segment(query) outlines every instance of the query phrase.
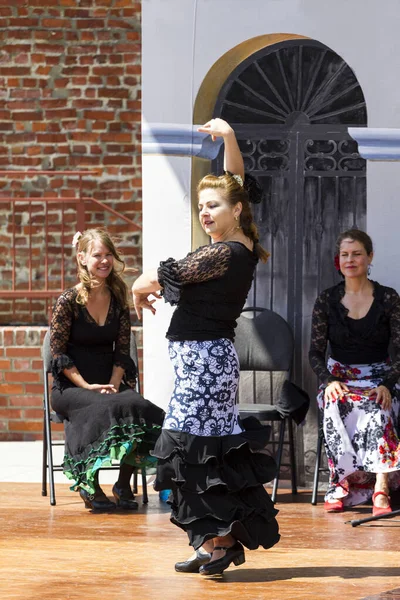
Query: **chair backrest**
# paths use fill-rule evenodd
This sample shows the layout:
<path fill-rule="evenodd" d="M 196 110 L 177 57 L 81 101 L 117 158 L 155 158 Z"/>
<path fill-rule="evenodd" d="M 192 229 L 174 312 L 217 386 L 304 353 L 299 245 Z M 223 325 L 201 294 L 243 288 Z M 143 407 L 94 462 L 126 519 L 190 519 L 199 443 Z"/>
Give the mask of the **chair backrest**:
<path fill-rule="evenodd" d="M 263 372 L 290 371 L 293 357 L 294 343 L 292 330 L 286 321 L 279 315 L 268 309 L 247 309 L 238 319 L 235 335 L 235 347 L 238 354 L 241 371 L 259 371 Z"/>

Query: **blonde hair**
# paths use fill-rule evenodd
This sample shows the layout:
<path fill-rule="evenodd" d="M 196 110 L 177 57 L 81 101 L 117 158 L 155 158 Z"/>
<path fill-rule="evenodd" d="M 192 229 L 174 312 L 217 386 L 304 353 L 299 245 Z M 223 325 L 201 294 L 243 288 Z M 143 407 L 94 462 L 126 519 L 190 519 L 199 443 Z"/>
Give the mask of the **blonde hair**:
<path fill-rule="evenodd" d="M 110 251 L 114 259 L 113 267 L 106 280 L 106 284 L 114 295 L 120 305 L 124 308 L 129 307 L 129 299 L 128 288 L 121 276 L 125 269 L 125 262 L 117 250 L 114 242 L 110 235 L 105 229 L 99 228 L 85 230 L 76 243 L 76 257 L 78 268 L 78 277 L 82 287 L 78 291 L 76 300 L 77 304 L 86 305 L 92 285 L 93 279 L 89 273 L 86 266 L 82 264 L 79 257 L 79 253 L 87 254 L 90 251 L 94 241 L 99 241 Z"/>
<path fill-rule="evenodd" d="M 231 173 L 226 173 L 220 176 L 208 175 L 201 179 L 197 187 L 197 193 L 207 189 L 211 189 L 220 191 L 225 199 L 231 206 L 235 206 L 239 201 L 242 205 L 242 211 L 240 215 L 240 225 L 246 237 L 253 241 L 256 253 L 259 259 L 265 263 L 270 255 L 259 243 L 259 236 L 257 227 L 254 221 L 250 205 L 248 193 L 244 187 L 237 181 Z"/>

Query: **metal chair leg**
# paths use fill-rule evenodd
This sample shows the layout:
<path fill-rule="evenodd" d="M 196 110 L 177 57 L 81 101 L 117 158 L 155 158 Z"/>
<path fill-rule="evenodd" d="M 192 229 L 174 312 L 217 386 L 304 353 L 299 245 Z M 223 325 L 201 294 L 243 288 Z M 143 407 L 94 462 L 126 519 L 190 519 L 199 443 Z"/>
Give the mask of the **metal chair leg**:
<path fill-rule="evenodd" d="M 50 503 L 52 506 L 56 505 L 55 492 L 54 479 L 53 460 L 50 415 L 49 394 L 48 378 L 46 372 L 44 380 L 44 397 L 45 419 L 46 438 L 47 452 L 47 461 L 49 477 L 50 493 Z"/>
<path fill-rule="evenodd" d="M 143 503 L 146 504 L 148 503 L 147 481 L 146 474 L 146 469 L 144 468 L 141 469 L 142 483 L 142 495 Z"/>
<path fill-rule="evenodd" d="M 43 410 L 43 434 L 42 457 L 42 496 L 47 496 L 47 443 L 46 428 L 46 424 L 45 407 Z"/>
<path fill-rule="evenodd" d="M 138 490 L 138 470 L 139 469 L 135 468 L 133 476 L 133 493 L 136 494 L 137 494 Z"/>
<path fill-rule="evenodd" d="M 284 441 L 285 429 L 286 420 L 284 418 L 281 422 L 279 436 L 278 448 L 277 461 L 277 473 L 273 485 L 273 489 L 271 498 L 272 502 L 276 502 L 277 491 L 279 482 L 281 464 L 282 460 L 283 446 Z"/>
<path fill-rule="evenodd" d="M 316 457 L 316 461 L 314 473 L 313 489 L 312 496 L 311 504 L 316 506 L 317 502 L 318 490 L 319 476 L 321 459 L 322 447 L 323 438 L 321 432 L 319 432 L 318 437 Z"/>
<path fill-rule="evenodd" d="M 289 445 L 290 454 L 291 476 L 292 492 L 293 496 L 297 494 L 297 469 L 294 444 L 293 421 L 289 416 L 288 418 Z"/>

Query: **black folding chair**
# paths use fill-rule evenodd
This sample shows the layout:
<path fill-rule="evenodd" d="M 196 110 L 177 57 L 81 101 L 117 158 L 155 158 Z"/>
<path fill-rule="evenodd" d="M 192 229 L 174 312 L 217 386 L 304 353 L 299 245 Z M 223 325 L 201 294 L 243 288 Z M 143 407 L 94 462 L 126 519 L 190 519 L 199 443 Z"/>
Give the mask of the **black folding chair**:
<path fill-rule="evenodd" d="M 44 392 L 43 403 L 43 447 L 42 470 L 42 496 L 47 496 L 47 474 L 48 474 L 50 493 L 50 503 L 52 506 L 56 505 L 54 478 L 54 472 L 64 471 L 61 464 L 54 464 L 53 453 L 53 447 L 64 445 L 64 440 L 53 440 L 52 433 L 52 424 L 63 424 L 63 418 L 52 410 L 50 404 L 49 377 L 51 373 L 50 332 L 47 331 L 42 347 L 43 371 Z M 138 361 L 138 356 L 135 336 L 131 332 L 131 340 L 130 355 L 136 366 L 138 374 L 137 380 L 136 391 L 140 392 Z M 140 469 L 142 478 L 142 496 L 144 504 L 148 503 L 148 499 L 146 473 L 146 468 Z M 139 469 L 134 469 L 133 492 L 137 495 L 138 485 L 138 473 Z M 119 464 L 103 467 L 102 470 L 114 470 L 119 469 Z"/>
<path fill-rule="evenodd" d="M 273 490 L 271 498 L 275 503 L 279 482 L 281 467 L 290 467 L 292 493 L 297 494 L 296 462 L 293 426 L 293 419 L 298 423 L 303 420 L 307 412 L 309 404 L 309 398 L 305 392 L 289 381 L 293 358 L 294 341 L 291 329 L 287 322 L 277 314 L 270 310 L 259 308 L 246 308 L 243 312 L 248 314 L 240 316 L 235 334 L 235 346 L 238 354 L 241 372 L 249 371 L 253 373 L 252 402 L 242 402 L 239 397 L 239 414 L 242 419 L 251 416 L 255 416 L 262 422 L 279 423 L 278 442 L 274 438 L 269 444 L 273 443 L 273 449 L 277 445 L 276 461 L 277 465 L 277 473 L 273 483 Z M 257 383 L 256 376 L 257 372 L 270 373 L 268 389 L 265 393 L 265 403 L 257 403 Z M 289 463 L 282 463 L 283 448 L 286 443 L 289 447 Z M 286 424 L 288 428 L 288 441 L 285 441 Z"/>

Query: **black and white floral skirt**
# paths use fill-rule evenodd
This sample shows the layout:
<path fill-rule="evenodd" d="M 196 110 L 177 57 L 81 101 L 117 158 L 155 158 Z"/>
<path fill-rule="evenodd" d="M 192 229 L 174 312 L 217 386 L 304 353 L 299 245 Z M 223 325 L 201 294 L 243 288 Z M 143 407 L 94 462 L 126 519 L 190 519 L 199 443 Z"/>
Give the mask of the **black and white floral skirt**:
<path fill-rule="evenodd" d="M 275 517 L 277 512 L 263 484 L 274 479 L 276 466 L 272 458 L 263 452 L 271 429 L 260 424 L 256 418 L 239 420 L 236 396 L 239 378 L 239 366 L 236 352 L 231 340 L 225 339 L 199 342 L 195 341 L 170 342 L 169 350 L 176 377 L 174 390 L 167 410 L 162 432 L 156 444 L 153 454 L 158 460 L 155 490 L 172 489 L 170 501 L 172 509 L 171 521 L 187 532 L 190 544 L 196 549 L 209 539 L 230 533 L 247 547 L 254 550 L 259 545 L 269 549 L 279 541 L 278 525 Z"/>
<path fill-rule="evenodd" d="M 398 489 L 400 485 L 400 442 L 397 429 L 400 407 L 399 397 L 400 387 L 396 385 L 390 410 L 385 410 L 376 401 L 376 395 L 372 395 L 369 391 L 381 384 L 389 368 L 388 364 L 384 363 L 345 365 L 329 357 L 327 365 L 329 371 L 349 388 L 349 392 L 345 393 L 342 398 L 332 401 L 325 400 L 325 385 L 321 385 L 317 398 L 319 408 L 322 414 L 325 446 L 330 474 L 326 500 L 341 499 L 346 506 L 357 505 L 365 502 L 373 495 L 376 473 L 389 473 L 389 484 L 391 489 Z"/>

